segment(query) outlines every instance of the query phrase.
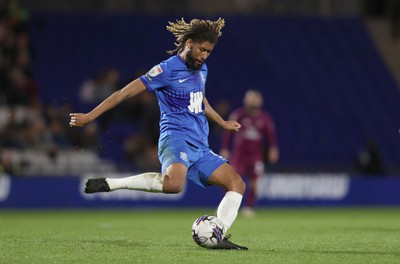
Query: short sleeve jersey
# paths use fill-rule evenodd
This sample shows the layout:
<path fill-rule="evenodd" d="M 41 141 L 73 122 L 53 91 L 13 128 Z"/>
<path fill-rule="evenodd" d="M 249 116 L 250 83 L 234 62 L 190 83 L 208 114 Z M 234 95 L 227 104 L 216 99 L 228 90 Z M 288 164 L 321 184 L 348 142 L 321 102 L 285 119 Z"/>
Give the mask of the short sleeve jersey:
<path fill-rule="evenodd" d="M 207 120 L 205 116 L 205 108 L 203 103 L 203 99 L 205 92 L 205 86 L 207 75 L 207 68 L 204 63 L 199 70 L 193 70 L 188 67 L 183 59 L 179 55 L 175 55 L 155 66 L 148 72 L 140 78 L 149 91 L 156 93 L 160 110 L 160 141 L 167 136 L 170 136 L 182 138 L 191 144 L 200 147 L 208 147 L 208 138 L 209 128 Z"/>

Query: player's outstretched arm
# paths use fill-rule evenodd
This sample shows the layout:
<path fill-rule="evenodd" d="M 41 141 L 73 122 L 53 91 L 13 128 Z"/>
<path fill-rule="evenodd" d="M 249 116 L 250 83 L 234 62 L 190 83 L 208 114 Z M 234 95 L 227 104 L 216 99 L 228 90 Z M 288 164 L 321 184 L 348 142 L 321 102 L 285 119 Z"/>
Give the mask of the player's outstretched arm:
<path fill-rule="evenodd" d="M 240 128 L 241 126 L 238 122 L 234 120 L 230 120 L 226 121 L 213 109 L 206 98 L 204 96 L 203 102 L 205 106 L 205 112 L 206 116 L 219 125 L 223 128 L 228 130 L 237 132 Z"/>
<path fill-rule="evenodd" d="M 83 113 L 70 113 L 70 127 L 74 126 L 81 127 L 94 120 L 103 113 L 111 109 L 123 101 L 140 93 L 146 90 L 145 86 L 140 79 L 136 79 L 127 85 L 121 89 L 117 91 L 112 94 L 91 111 L 85 114 Z"/>

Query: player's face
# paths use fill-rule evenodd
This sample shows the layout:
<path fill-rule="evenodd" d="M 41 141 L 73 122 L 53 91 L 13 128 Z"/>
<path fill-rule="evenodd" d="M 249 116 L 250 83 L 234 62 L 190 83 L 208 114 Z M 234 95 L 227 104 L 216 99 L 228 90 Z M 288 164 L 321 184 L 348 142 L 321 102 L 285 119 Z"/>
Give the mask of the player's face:
<path fill-rule="evenodd" d="M 186 56 L 186 62 L 192 70 L 199 70 L 202 65 L 208 57 L 213 49 L 215 45 L 207 41 L 201 43 L 197 42 L 193 42 L 189 44 L 189 49 Z"/>
<path fill-rule="evenodd" d="M 246 93 L 244 100 L 244 104 L 246 108 L 254 110 L 261 108 L 263 101 L 262 96 L 258 93 L 256 92 L 250 91 Z"/>

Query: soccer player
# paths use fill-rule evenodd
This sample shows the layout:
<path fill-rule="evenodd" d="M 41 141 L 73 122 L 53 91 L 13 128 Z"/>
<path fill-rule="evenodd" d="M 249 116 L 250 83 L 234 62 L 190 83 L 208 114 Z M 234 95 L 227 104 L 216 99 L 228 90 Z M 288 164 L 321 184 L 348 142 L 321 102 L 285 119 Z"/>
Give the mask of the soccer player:
<path fill-rule="evenodd" d="M 89 179 L 85 185 L 85 193 L 106 192 L 121 189 L 137 190 L 149 192 L 180 193 L 185 185 L 186 177 L 202 187 L 213 185 L 223 188 L 226 192 L 217 209 L 217 217 L 224 223 L 224 234 L 229 229 L 236 218 L 245 189 L 245 184 L 241 177 L 225 159 L 217 155 L 209 148 L 208 139 L 209 128 L 206 116 L 223 128 L 232 131 L 238 131 L 241 126 L 237 121 L 226 121 L 211 107 L 205 96 L 205 87 L 208 70 L 205 62 L 213 50 L 225 24 L 224 19 L 220 18 L 215 21 L 194 19 L 187 23 L 183 19 L 168 23 L 167 29 L 176 37 L 176 48 L 169 52 L 172 56 L 168 59 L 156 65 L 144 75 L 134 80 L 121 89 L 115 92 L 88 113 L 71 113 L 70 126 L 82 126 L 94 120 L 103 113 L 129 98 L 147 90 L 155 93 L 159 103 L 160 115 L 159 159 L 162 165 L 161 173 L 151 172 L 124 178 L 109 178 Z M 247 250 L 247 247 L 237 245 L 228 240 L 229 235 L 218 245 L 219 249 Z"/>
<path fill-rule="evenodd" d="M 279 158 L 279 152 L 277 144 L 274 121 L 268 112 L 262 110 L 263 100 L 262 94 L 258 91 L 254 90 L 248 90 L 245 94 L 243 102 L 243 107 L 232 112 L 229 119 L 238 121 L 242 126 L 239 132 L 233 135 L 231 132 L 225 130 L 222 136 L 222 141 L 220 154 L 225 158 L 229 158 L 232 165 L 240 175 L 246 176 L 249 181 L 249 187 L 244 198 L 244 206 L 242 210 L 243 214 L 250 218 L 254 216 L 254 207 L 256 199 L 256 190 L 257 182 L 264 172 L 264 149 L 267 149 L 266 157 L 266 161 L 271 164 L 275 164 Z"/>

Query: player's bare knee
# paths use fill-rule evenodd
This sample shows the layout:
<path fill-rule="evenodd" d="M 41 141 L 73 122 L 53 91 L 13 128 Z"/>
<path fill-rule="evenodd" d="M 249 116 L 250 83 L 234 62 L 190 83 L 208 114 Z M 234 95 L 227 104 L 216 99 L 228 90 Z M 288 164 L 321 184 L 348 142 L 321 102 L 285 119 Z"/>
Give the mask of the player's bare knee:
<path fill-rule="evenodd" d="M 236 174 L 235 177 L 234 177 L 230 180 L 228 185 L 227 188 L 228 191 L 233 191 L 239 193 L 243 195 L 245 191 L 246 187 L 246 185 L 242 178 L 239 174 Z"/>
<path fill-rule="evenodd" d="M 240 176 L 239 176 L 235 182 L 234 183 L 234 184 L 236 191 L 237 192 L 243 195 L 245 191 L 246 188 L 246 184 Z"/>
<path fill-rule="evenodd" d="M 185 184 L 185 180 L 180 180 L 177 178 L 172 178 L 167 175 L 165 175 L 166 177 L 164 178 L 163 187 L 163 193 L 175 194 L 180 193 L 183 189 Z"/>

